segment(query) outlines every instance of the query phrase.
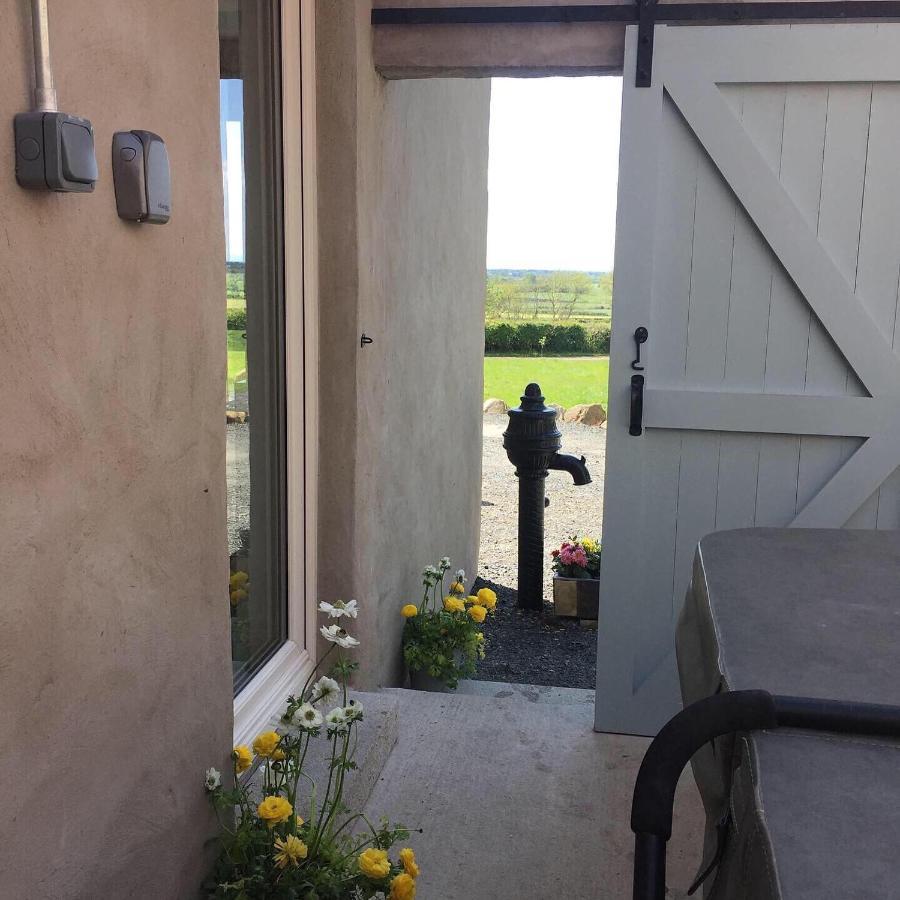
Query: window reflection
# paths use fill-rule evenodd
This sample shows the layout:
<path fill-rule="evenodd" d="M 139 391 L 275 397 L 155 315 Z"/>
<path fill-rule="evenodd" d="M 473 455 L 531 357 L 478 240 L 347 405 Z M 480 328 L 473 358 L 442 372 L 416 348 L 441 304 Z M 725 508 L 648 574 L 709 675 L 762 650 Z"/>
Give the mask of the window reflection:
<path fill-rule="evenodd" d="M 284 358 L 280 108 L 278 4 L 261 0 L 219 0 L 220 67 L 220 127 L 226 243 L 227 365 L 226 403 L 227 507 L 230 568 L 228 595 L 232 627 L 232 658 L 237 692 L 286 639 L 286 583 L 284 469 Z"/>

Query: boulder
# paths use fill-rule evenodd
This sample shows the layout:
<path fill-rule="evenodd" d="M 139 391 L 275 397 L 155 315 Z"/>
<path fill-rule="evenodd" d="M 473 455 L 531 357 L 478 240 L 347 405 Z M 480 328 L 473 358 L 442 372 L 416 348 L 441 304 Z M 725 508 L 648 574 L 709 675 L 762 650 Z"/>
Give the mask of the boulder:
<path fill-rule="evenodd" d="M 548 404 L 549 408 L 555 409 L 557 415 L 557 419 L 562 421 L 566 412 L 566 408 L 564 406 L 557 404 Z"/>
<path fill-rule="evenodd" d="M 600 426 L 604 424 L 607 418 L 605 410 L 601 404 L 581 404 L 573 406 L 566 410 L 563 416 L 563 421 L 567 422 L 593 426 Z"/>
<path fill-rule="evenodd" d="M 503 400 L 496 398 L 490 398 L 485 400 L 483 406 L 483 412 L 486 414 L 505 414 L 509 411 L 509 407 Z"/>

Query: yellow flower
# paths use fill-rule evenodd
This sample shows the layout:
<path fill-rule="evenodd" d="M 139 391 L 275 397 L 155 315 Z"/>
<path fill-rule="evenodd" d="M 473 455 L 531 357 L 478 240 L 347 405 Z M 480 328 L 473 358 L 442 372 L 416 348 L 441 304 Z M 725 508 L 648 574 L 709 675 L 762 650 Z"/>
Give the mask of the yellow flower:
<path fill-rule="evenodd" d="M 479 603 L 478 596 L 470 595 L 465 599 L 465 603 L 469 605 L 475 604 Z"/>
<path fill-rule="evenodd" d="M 401 608 L 401 613 L 404 618 L 410 618 L 415 617 L 418 613 L 418 609 L 416 605 L 412 604 L 406 604 Z"/>
<path fill-rule="evenodd" d="M 249 580 L 249 576 L 247 572 L 243 571 L 237 571 L 230 576 L 229 582 L 231 589 L 243 588 Z"/>
<path fill-rule="evenodd" d="M 497 595 L 492 589 L 484 588 L 478 591 L 477 597 L 480 604 L 487 609 L 492 610 L 495 608 L 497 601 Z"/>
<path fill-rule="evenodd" d="M 391 887 L 389 895 L 389 900 L 414 900 L 416 893 L 416 883 L 413 877 L 405 872 L 396 876 L 391 882 Z"/>
<path fill-rule="evenodd" d="M 420 871 L 415 859 L 414 851 L 410 848 L 403 848 L 399 853 L 400 861 L 406 873 L 413 878 L 417 878 Z"/>
<path fill-rule="evenodd" d="M 596 553 L 599 549 L 599 543 L 595 539 L 588 537 L 583 537 L 580 541 L 581 545 L 587 553 Z"/>
<path fill-rule="evenodd" d="M 267 796 L 263 800 L 257 807 L 257 811 L 260 818 L 266 823 L 267 827 L 271 829 L 277 824 L 287 821 L 293 814 L 293 808 L 291 804 L 287 799 L 277 796 Z"/>
<path fill-rule="evenodd" d="M 481 632 L 475 634 L 475 639 L 478 644 L 483 644 L 484 642 L 484 636 Z"/>
<path fill-rule="evenodd" d="M 454 594 L 465 594 L 465 587 L 462 583 L 458 581 L 454 581 L 450 586 L 450 592 Z"/>
<path fill-rule="evenodd" d="M 268 731 L 257 736 L 252 745 L 255 752 L 260 756 L 266 758 L 284 758 L 283 752 L 280 757 L 276 757 L 276 749 L 281 737 L 274 731 Z"/>
<path fill-rule="evenodd" d="M 233 749 L 232 756 L 234 760 L 235 769 L 238 773 L 242 773 L 251 766 L 253 757 L 249 748 L 245 745 L 240 745 Z"/>
<path fill-rule="evenodd" d="M 461 612 L 465 611 L 465 604 L 460 598 L 449 596 L 444 599 L 444 609 L 449 612 Z"/>
<path fill-rule="evenodd" d="M 297 815 L 295 818 L 296 824 L 298 828 L 304 824 L 304 820 L 301 816 Z"/>
<path fill-rule="evenodd" d="M 390 871 L 391 865 L 386 851 L 374 848 L 369 848 L 361 853 L 358 859 L 358 865 L 361 872 L 368 877 L 374 879 L 380 879 L 386 877 Z"/>
<path fill-rule="evenodd" d="M 487 611 L 482 605 L 474 605 L 469 608 L 468 612 L 470 616 L 475 622 L 480 623 L 484 621 Z"/>
<path fill-rule="evenodd" d="M 283 841 L 280 837 L 275 839 L 275 847 L 278 852 L 275 853 L 275 863 L 277 867 L 284 868 L 289 864 L 295 866 L 299 865 L 301 861 L 307 857 L 308 851 L 307 845 L 299 838 L 294 835 L 288 835 Z"/>
<path fill-rule="evenodd" d="M 241 587 L 230 591 L 230 599 L 232 606 L 237 606 L 241 601 L 245 600 L 249 597 L 249 593 Z"/>

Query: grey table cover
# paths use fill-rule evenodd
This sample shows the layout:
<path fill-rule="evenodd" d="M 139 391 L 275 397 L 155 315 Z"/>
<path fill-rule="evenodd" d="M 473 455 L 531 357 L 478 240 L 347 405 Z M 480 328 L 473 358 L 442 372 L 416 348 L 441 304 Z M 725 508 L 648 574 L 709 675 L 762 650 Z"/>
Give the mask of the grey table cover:
<path fill-rule="evenodd" d="M 678 626 L 677 649 L 683 699 L 686 704 L 723 690 L 764 689 L 773 693 L 900 705 L 900 531 L 749 529 L 711 534 L 699 544 L 692 581 Z M 900 743 L 859 737 L 781 730 L 722 738 L 695 755 L 693 769 L 707 812 L 706 856 L 711 858 L 716 840 L 715 824 L 730 810 L 729 840 L 723 861 L 705 885 L 705 896 L 714 900 L 812 900 L 816 898 L 900 898 Z"/>

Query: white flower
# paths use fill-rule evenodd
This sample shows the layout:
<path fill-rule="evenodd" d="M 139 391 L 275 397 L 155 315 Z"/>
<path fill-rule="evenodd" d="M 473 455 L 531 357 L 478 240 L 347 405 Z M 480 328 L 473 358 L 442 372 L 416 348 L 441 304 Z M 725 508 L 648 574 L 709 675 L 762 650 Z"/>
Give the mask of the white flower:
<path fill-rule="evenodd" d="M 330 604 L 323 601 L 319 604 L 319 611 L 328 615 L 329 617 L 338 619 L 344 616 L 355 619 L 358 614 L 358 608 L 356 599 L 345 602 L 340 600 L 335 604 Z"/>
<path fill-rule="evenodd" d="M 352 699 L 347 706 L 343 708 L 344 715 L 347 721 L 350 722 L 362 719 L 364 710 L 362 703 Z"/>
<path fill-rule="evenodd" d="M 441 569 L 445 570 L 449 569 L 451 564 L 449 557 L 445 556 L 440 559 L 440 565 Z"/>
<path fill-rule="evenodd" d="M 456 576 L 456 580 L 460 582 L 465 582 L 466 578 L 466 574 L 464 569 L 461 568 L 457 570 Z"/>
<path fill-rule="evenodd" d="M 295 726 L 311 730 L 321 726 L 323 722 L 323 717 L 320 711 L 314 707 L 311 703 L 303 703 L 294 713 L 291 720 Z"/>
<path fill-rule="evenodd" d="M 221 786 L 221 773 L 213 767 L 210 767 L 206 773 L 205 785 L 207 790 L 211 792 L 215 790 Z"/>
<path fill-rule="evenodd" d="M 343 629 L 338 625 L 333 625 L 329 626 L 322 626 L 319 631 L 327 641 L 334 643 L 344 648 L 352 648 L 359 645 L 359 641 L 351 636 Z"/>
<path fill-rule="evenodd" d="M 335 707 L 325 717 L 330 729 L 337 732 L 341 732 L 345 730 L 347 723 L 347 718 L 344 708 L 340 707 Z"/>
<path fill-rule="evenodd" d="M 322 702 L 327 701 L 335 697 L 340 691 L 340 686 L 337 681 L 327 676 L 323 676 L 314 684 L 311 691 L 311 695 L 314 699 L 313 702 Z"/>

